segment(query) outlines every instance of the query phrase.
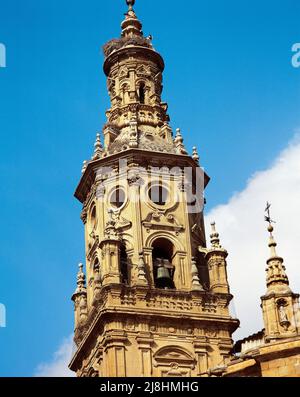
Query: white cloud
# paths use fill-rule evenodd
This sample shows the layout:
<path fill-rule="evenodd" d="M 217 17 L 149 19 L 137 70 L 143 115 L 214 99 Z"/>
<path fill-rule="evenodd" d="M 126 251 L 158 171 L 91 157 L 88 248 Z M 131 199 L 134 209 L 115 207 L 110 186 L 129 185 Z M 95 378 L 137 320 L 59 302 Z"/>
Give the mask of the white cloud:
<path fill-rule="evenodd" d="M 68 365 L 70 361 L 72 356 L 74 343 L 73 340 L 73 335 L 65 339 L 64 339 L 58 350 L 54 354 L 52 360 L 47 363 L 43 363 L 39 364 L 35 372 L 34 376 L 39 377 L 73 377 L 75 376 L 74 372 L 73 372 L 68 369 Z"/>
<path fill-rule="evenodd" d="M 276 221 L 274 234 L 278 245 L 277 250 L 279 255 L 284 258 L 291 286 L 294 292 L 300 292 L 300 274 L 299 270 L 300 264 L 300 138 L 299 134 L 278 157 L 269 169 L 259 172 L 252 176 L 244 190 L 233 195 L 227 204 L 218 206 L 210 211 L 206 217 L 208 236 L 210 231 L 209 223 L 215 219 L 221 238 L 221 244 L 229 251 L 228 265 L 229 280 L 234 297 L 234 304 L 237 316 L 241 321 L 241 328 L 234 334 L 235 338 L 244 337 L 263 328 L 262 316 L 260 306 L 260 296 L 264 294 L 266 289 L 265 276 L 266 260 L 269 256 L 267 224 L 264 224 L 264 209 L 267 201 L 272 202 L 272 216 Z"/>

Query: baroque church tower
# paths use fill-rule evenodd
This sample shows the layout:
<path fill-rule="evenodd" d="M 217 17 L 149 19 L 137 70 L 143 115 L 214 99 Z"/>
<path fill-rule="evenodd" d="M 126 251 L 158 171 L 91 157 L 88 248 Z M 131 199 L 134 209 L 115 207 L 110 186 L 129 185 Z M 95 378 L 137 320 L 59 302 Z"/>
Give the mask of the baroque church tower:
<path fill-rule="evenodd" d="M 294 293 L 289 286 L 289 281 L 284 264 L 283 258 L 277 255 L 276 249 L 277 245 L 273 235 L 273 228 L 270 217 L 265 218 L 270 221 L 269 222 L 268 232 L 270 233 L 269 245 L 270 249 L 270 257 L 267 261 L 266 276 L 267 291 L 261 298 L 261 305 L 263 313 L 263 317 L 265 326 L 265 338 L 266 342 L 274 342 L 294 337 L 300 335 L 300 331 L 299 326 L 300 322 L 299 299 L 299 294 Z"/>
<path fill-rule="evenodd" d="M 232 334 L 239 325 L 238 320 L 231 317 L 228 306 L 232 299 L 227 278 L 226 263 L 227 251 L 222 247 L 214 223 L 211 234 L 211 245 L 207 248 L 203 217 L 203 191 L 210 179 L 200 166 L 196 147 L 190 157 L 185 148 L 181 132 L 178 128 L 174 134 L 169 124 L 168 107 L 162 100 L 164 62 L 161 56 L 153 47 L 151 36 L 145 37 L 142 32 L 142 26 L 133 9 L 134 0 L 127 0 L 128 10 L 122 23 L 121 37 L 110 41 L 104 47 L 104 67 L 111 106 L 106 113 L 107 121 L 103 128 L 103 144 L 98 133 L 92 159 L 85 162 L 75 196 L 83 205 L 81 217 L 84 224 L 86 252 L 85 267 L 81 264 L 77 278 L 77 288 L 72 298 L 75 306 L 75 341 L 77 348 L 69 367 L 79 376 L 113 377 L 138 376 L 209 376 L 209 369 L 225 365 L 229 359 L 233 345 Z"/>
<path fill-rule="evenodd" d="M 211 374 L 215 373 L 217 376 L 234 377 L 300 377 L 300 317 L 299 294 L 293 292 L 289 285 L 289 281 L 284 264 L 283 258 L 278 255 L 276 249 L 277 245 L 273 233 L 274 229 L 270 215 L 270 209 L 271 205 L 267 203 L 267 210 L 268 216 L 264 217 L 268 224 L 270 255 L 267 261 L 266 274 L 266 281 L 267 291 L 261 298 L 261 307 L 263 316 L 264 328 L 260 331 L 236 342 L 231 360 L 222 368 L 211 369 Z"/>

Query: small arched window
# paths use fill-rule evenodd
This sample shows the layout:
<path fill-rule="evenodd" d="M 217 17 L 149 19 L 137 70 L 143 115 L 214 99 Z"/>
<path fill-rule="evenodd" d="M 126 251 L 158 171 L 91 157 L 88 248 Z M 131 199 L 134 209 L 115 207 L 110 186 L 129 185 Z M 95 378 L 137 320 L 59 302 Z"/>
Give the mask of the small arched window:
<path fill-rule="evenodd" d="M 139 87 L 138 94 L 139 97 L 139 101 L 141 104 L 145 104 L 145 84 L 143 83 L 141 83 Z"/>
<path fill-rule="evenodd" d="M 94 205 L 91 210 L 90 216 L 90 220 L 91 230 L 95 230 L 95 229 L 97 225 L 97 219 L 96 206 Z"/>

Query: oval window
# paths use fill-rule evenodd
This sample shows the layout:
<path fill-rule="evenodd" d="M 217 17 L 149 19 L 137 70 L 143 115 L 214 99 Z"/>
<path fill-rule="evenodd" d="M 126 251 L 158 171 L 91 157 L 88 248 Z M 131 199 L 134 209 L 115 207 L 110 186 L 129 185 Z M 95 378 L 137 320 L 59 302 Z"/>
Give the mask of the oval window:
<path fill-rule="evenodd" d="M 148 193 L 150 200 L 157 205 L 163 206 L 167 203 L 169 195 L 169 193 L 167 189 L 163 186 L 161 184 L 158 184 L 151 186 Z"/>
<path fill-rule="evenodd" d="M 125 202 L 126 198 L 125 192 L 122 188 L 118 187 L 112 192 L 110 199 L 110 204 L 116 208 L 119 208 L 123 206 Z"/>

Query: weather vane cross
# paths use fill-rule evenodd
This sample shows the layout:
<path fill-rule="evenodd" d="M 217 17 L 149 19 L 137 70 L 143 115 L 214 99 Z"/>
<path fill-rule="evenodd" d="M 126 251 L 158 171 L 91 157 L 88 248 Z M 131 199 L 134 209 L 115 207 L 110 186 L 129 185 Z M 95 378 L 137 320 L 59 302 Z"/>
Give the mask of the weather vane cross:
<path fill-rule="evenodd" d="M 271 219 L 270 211 L 271 205 L 268 201 L 266 207 L 265 211 L 267 214 L 265 217 L 265 221 L 269 223 L 271 225 L 272 223 L 276 223 L 275 221 Z"/>

